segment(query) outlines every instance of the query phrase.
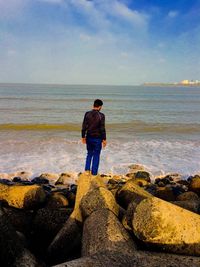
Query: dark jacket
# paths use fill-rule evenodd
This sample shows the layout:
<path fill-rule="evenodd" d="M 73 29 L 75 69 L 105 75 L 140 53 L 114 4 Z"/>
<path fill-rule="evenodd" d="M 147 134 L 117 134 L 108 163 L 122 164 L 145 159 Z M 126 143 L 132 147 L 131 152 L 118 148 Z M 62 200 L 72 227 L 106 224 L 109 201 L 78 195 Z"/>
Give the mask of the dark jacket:
<path fill-rule="evenodd" d="M 101 138 L 102 140 L 106 140 L 105 120 L 105 115 L 97 110 L 94 110 L 93 108 L 93 110 L 86 112 L 84 118 L 82 126 L 82 138 L 85 138 L 86 136 L 90 137 Z"/>

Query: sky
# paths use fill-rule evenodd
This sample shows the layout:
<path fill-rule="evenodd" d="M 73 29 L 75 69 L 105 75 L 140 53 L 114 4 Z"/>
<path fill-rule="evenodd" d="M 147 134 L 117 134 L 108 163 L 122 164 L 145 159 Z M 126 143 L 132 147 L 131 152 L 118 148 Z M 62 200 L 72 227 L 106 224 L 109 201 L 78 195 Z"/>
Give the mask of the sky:
<path fill-rule="evenodd" d="M 42 83 L 65 84 L 96 84 L 119 85 L 137 85 L 146 82 L 176 82 L 184 79 L 195 80 L 200 80 L 200 0 L 0 0 L 0 83 Z"/>

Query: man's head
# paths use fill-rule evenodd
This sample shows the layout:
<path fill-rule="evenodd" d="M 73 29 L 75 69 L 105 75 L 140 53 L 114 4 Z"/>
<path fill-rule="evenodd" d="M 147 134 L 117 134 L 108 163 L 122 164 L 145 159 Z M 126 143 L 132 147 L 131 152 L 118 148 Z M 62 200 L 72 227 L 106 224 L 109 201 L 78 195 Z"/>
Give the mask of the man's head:
<path fill-rule="evenodd" d="M 93 108 L 94 107 L 96 109 L 100 110 L 101 109 L 103 105 L 103 101 L 99 99 L 96 99 L 94 102 Z"/>

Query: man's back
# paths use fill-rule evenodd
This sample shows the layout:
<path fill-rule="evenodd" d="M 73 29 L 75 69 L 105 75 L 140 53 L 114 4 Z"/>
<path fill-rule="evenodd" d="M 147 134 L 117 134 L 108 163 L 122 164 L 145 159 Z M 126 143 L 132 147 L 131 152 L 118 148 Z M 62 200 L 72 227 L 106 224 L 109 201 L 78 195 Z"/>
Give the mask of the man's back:
<path fill-rule="evenodd" d="M 86 134 L 89 137 L 93 137 L 100 138 L 103 140 L 107 139 L 106 138 L 105 123 L 105 115 L 99 111 L 94 109 L 93 110 L 86 112 L 84 118 L 82 128 L 82 137 L 85 137 Z"/>

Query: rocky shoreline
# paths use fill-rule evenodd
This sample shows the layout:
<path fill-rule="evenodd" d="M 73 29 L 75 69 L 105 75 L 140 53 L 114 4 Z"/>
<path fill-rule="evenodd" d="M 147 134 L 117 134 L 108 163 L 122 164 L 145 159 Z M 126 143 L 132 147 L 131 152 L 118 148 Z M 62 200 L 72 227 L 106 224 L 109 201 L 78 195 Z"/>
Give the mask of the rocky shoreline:
<path fill-rule="evenodd" d="M 128 174 L 111 176 L 103 174 L 98 176 L 93 176 L 87 173 L 79 174 L 76 181 L 75 177 L 69 173 L 64 173 L 60 175 L 44 173 L 30 181 L 28 172 L 21 172 L 16 176 L 0 175 L 0 266 L 33 266 L 88 267 L 111 266 L 115 267 L 124 266 L 137 267 L 141 266 L 184 267 L 195 267 L 200 266 L 200 175 L 191 176 L 186 180 L 182 180 L 180 174 L 170 174 L 153 180 L 150 174 L 140 165 L 132 164 Z"/>

